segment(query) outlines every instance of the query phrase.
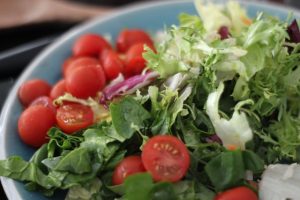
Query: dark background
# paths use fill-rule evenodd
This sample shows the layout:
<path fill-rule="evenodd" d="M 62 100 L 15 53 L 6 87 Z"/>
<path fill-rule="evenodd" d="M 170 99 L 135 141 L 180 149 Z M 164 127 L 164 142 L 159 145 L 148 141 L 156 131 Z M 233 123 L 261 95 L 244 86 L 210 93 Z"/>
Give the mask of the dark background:
<path fill-rule="evenodd" d="M 52 23 L 37 24 L 29 26 L 25 26 L 9 29 L 0 29 L 0 111 L 3 104 L 10 89 L 13 85 L 15 81 L 20 74 L 27 65 L 39 52 L 56 38 L 63 33 L 72 27 L 77 24 L 69 24 L 58 22 L 50 22 Z M 72 0 L 74 1 L 88 4 L 112 6 L 115 7 L 119 7 L 126 4 L 131 3 L 138 1 L 139 0 Z M 269 0 L 271 1 L 284 4 L 287 4 L 294 7 L 300 7 L 300 1 L 296 0 Z M 0 183 L 0 200 L 7 200 L 7 199 Z M 36 43 L 40 47 L 36 48 L 29 48 Z"/>

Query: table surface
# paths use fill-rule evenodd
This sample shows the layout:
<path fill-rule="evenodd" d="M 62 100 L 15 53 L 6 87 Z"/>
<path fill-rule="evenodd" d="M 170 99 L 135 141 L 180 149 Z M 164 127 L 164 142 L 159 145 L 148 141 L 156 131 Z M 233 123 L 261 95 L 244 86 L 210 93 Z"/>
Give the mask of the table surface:
<path fill-rule="evenodd" d="M 68 24 L 58 23 L 52 22 L 54 23 L 41 24 L 30 26 L 20 27 L 12 29 L 0 30 L 0 63 L 2 53 L 6 51 L 14 48 L 24 44 L 25 43 L 29 43 L 35 40 L 45 37 L 45 35 L 58 36 L 72 27 L 77 24 Z M 13 64 L 9 63 L 9 70 L 0 72 L 0 109 L 3 104 L 10 89 L 19 75 L 25 67 L 35 55 L 38 52 L 33 52 L 29 55 L 27 55 L 27 59 L 22 60 L 22 62 L 14 63 Z M 112 0 L 108 1 L 102 0 L 74 0 L 74 1 L 100 5 L 121 6 L 125 4 L 133 1 L 131 0 Z M 296 0 L 269 0 L 274 2 L 288 5 L 294 7 L 300 8 L 300 1 Z M 1 184 L 0 185 L 0 200 L 7 200 Z M 47 32 L 45 32 L 45 27 L 47 27 Z M 264 0 L 262 1 L 268 1 Z M 134 0 L 135 1 L 139 0 Z"/>

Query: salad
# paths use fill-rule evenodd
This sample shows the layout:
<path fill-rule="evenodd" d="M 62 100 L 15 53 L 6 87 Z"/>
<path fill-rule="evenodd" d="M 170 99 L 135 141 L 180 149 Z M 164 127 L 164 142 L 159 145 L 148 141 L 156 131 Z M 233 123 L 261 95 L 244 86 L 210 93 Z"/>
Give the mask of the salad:
<path fill-rule="evenodd" d="M 45 81 L 36 79 L 25 82 L 19 89 L 19 98 L 25 108 L 18 121 L 19 136 L 25 143 L 38 149 L 28 162 L 16 155 L 0 162 L 0 175 L 24 182 L 27 190 L 40 192 L 46 196 L 51 196 L 58 190 L 67 190 L 65 200 L 99 200 L 103 199 L 128 200 L 255 200 L 297 200 L 300 196 L 300 102 L 300 33 L 297 21 L 291 16 L 284 22 L 266 13 L 259 13 L 252 19 L 248 17 L 246 12 L 236 1 L 230 1 L 224 5 L 218 5 L 195 0 L 195 6 L 199 15 L 179 14 L 179 26 L 173 25 L 153 38 L 141 29 L 124 29 L 116 39 L 116 49 L 102 36 L 95 34 L 86 34 L 79 37 L 73 45 L 73 55 L 64 62 L 62 67 L 63 78 L 52 87 Z"/>

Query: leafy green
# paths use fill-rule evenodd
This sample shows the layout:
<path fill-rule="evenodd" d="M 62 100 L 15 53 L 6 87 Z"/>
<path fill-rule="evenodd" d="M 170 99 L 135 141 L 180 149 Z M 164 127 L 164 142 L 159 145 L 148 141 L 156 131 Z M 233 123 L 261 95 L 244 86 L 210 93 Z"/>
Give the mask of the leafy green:
<path fill-rule="evenodd" d="M 206 164 L 205 169 L 206 172 L 210 179 L 210 180 L 215 187 L 216 191 L 219 191 L 236 186 L 242 183 L 244 179 L 245 173 L 245 168 L 241 151 L 227 151 L 229 152 L 224 152 L 219 155 Z"/>
<path fill-rule="evenodd" d="M 220 191 L 240 185 L 243 185 L 246 170 L 250 170 L 255 174 L 263 172 L 264 167 L 264 163 L 259 156 L 258 156 L 253 152 L 248 150 L 246 151 L 234 150 L 236 151 L 227 151 L 223 152 L 216 157 L 210 160 L 205 166 L 205 171 L 207 174 L 216 191 Z"/>
<path fill-rule="evenodd" d="M 90 182 L 87 183 L 82 186 L 75 186 L 70 188 L 65 199 L 66 200 L 102 200 L 101 196 L 99 194 L 100 188 L 101 190 L 102 184 L 101 182 L 97 177 Z"/>
<path fill-rule="evenodd" d="M 244 104 L 249 102 L 241 102 L 235 106 L 235 110 L 230 120 L 220 117 L 218 108 L 220 98 L 222 93 L 224 89 L 224 85 L 221 81 L 220 85 L 216 91 L 210 94 L 209 94 L 206 105 L 206 110 L 209 117 L 215 129 L 216 133 L 222 141 L 223 145 L 226 147 L 230 145 L 234 145 L 242 149 L 245 149 L 245 144 L 252 139 L 253 135 L 251 127 L 250 127 L 246 116 L 244 112 L 239 112 L 238 109 Z"/>
<path fill-rule="evenodd" d="M 140 128 L 144 127 L 144 121 L 150 118 L 150 115 L 147 110 L 144 109 L 137 101 L 130 97 L 126 97 L 117 103 L 113 103 L 110 105 L 110 109 L 112 120 L 113 125 L 118 134 L 123 137 L 127 139 L 131 137 L 136 130 L 136 128 Z"/>

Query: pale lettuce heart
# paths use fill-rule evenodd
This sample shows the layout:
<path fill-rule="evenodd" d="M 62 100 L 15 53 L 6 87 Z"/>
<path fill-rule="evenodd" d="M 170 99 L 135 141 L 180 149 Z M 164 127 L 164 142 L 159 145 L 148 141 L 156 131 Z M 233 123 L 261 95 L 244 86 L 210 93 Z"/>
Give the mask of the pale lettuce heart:
<path fill-rule="evenodd" d="M 231 119 L 227 120 L 228 119 L 222 118 L 219 114 L 219 101 L 222 93 L 224 89 L 224 85 L 222 81 L 217 90 L 209 94 L 206 104 L 206 111 L 213 125 L 217 135 L 222 140 L 223 146 L 227 147 L 233 145 L 241 149 L 245 149 L 245 144 L 253 138 L 253 134 L 246 117 L 245 113 L 237 111 L 241 104 L 239 102 L 236 106 L 233 114 Z"/>

